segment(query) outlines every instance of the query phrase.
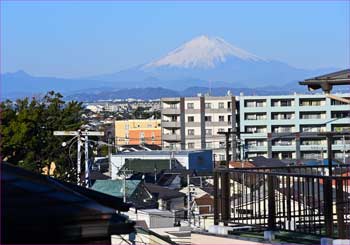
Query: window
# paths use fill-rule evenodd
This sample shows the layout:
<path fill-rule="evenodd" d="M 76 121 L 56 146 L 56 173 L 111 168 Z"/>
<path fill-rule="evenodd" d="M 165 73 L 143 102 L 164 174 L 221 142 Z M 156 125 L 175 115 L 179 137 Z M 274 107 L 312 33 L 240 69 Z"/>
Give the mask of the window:
<path fill-rule="evenodd" d="M 187 103 L 187 109 L 194 109 L 194 103 Z"/>
<path fill-rule="evenodd" d="M 206 135 L 212 135 L 212 129 L 206 129 Z"/>
<path fill-rule="evenodd" d="M 206 142 L 206 149 L 208 149 L 212 148 L 212 143 L 210 142 Z"/>
<path fill-rule="evenodd" d="M 225 146 L 225 142 L 220 141 L 219 143 L 219 147 L 222 148 L 226 147 Z"/>
<path fill-rule="evenodd" d="M 205 122 L 211 122 L 212 121 L 212 117 L 210 116 L 205 116 Z"/>
<path fill-rule="evenodd" d="M 219 102 L 219 103 L 218 106 L 219 104 L 219 109 L 224 109 L 224 102 Z"/>
<path fill-rule="evenodd" d="M 172 109 L 177 109 L 177 104 L 171 104 L 170 107 Z"/>
<path fill-rule="evenodd" d="M 211 103 L 205 103 L 205 107 L 206 109 L 210 109 L 211 107 Z"/>
<path fill-rule="evenodd" d="M 219 156 L 219 160 L 221 161 L 225 160 L 225 155 L 221 154 Z"/>
<path fill-rule="evenodd" d="M 188 135 L 194 135 L 194 129 L 188 129 Z"/>
<path fill-rule="evenodd" d="M 188 116 L 188 122 L 194 122 L 194 116 Z"/>
<path fill-rule="evenodd" d="M 144 133 L 145 132 L 140 132 L 140 140 L 141 144 L 145 142 Z"/>
<path fill-rule="evenodd" d="M 224 120 L 224 116 L 219 116 L 219 122 L 223 122 Z"/>
<path fill-rule="evenodd" d="M 192 142 L 190 143 L 188 143 L 188 149 L 194 149 L 194 143 Z"/>
<path fill-rule="evenodd" d="M 220 128 L 219 127 L 218 132 L 224 132 L 226 130 L 224 128 Z"/>

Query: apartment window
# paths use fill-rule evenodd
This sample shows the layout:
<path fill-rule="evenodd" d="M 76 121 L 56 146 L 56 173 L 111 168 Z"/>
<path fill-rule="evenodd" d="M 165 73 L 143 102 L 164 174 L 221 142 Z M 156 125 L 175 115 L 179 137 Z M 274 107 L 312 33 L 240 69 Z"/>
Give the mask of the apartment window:
<path fill-rule="evenodd" d="M 187 109 L 194 109 L 194 103 L 187 103 Z"/>
<path fill-rule="evenodd" d="M 331 113 L 331 117 L 334 118 L 350 118 L 350 111 L 332 111 Z"/>
<path fill-rule="evenodd" d="M 291 100 L 281 100 L 280 102 L 280 106 L 283 107 L 291 106 L 292 102 L 291 104 Z"/>
<path fill-rule="evenodd" d="M 225 160 L 225 155 L 221 154 L 219 156 L 219 160 L 221 161 Z"/>
<path fill-rule="evenodd" d="M 188 143 L 188 149 L 194 149 L 194 143 L 192 142 L 190 143 Z"/>
<path fill-rule="evenodd" d="M 206 149 L 208 149 L 212 148 L 212 143 L 210 142 L 206 142 Z"/>
<path fill-rule="evenodd" d="M 319 100 L 321 99 L 301 99 L 300 101 L 300 105 L 303 106 L 321 106 L 324 101 L 323 99 Z"/>
<path fill-rule="evenodd" d="M 188 116 L 188 122 L 194 122 L 194 116 Z"/>
<path fill-rule="evenodd" d="M 278 127 L 273 127 L 273 130 L 272 131 L 276 133 L 280 133 L 291 132 L 293 131 L 293 127 L 289 126 L 276 126 Z"/>
<path fill-rule="evenodd" d="M 225 129 L 224 128 L 220 128 L 219 127 L 218 132 L 225 132 Z"/>
<path fill-rule="evenodd" d="M 325 127 L 319 126 L 314 125 L 316 126 L 309 125 L 311 126 L 301 126 L 301 131 L 304 132 L 323 132 L 325 131 Z"/>
<path fill-rule="evenodd" d="M 224 120 L 224 116 L 219 116 L 219 122 L 223 122 Z"/>
<path fill-rule="evenodd" d="M 256 120 L 256 114 L 246 114 L 245 117 L 246 120 Z"/>
<path fill-rule="evenodd" d="M 225 146 L 225 142 L 220 141 L 219 143 L 219 147 L 222 148 L 226 147 Z"/>
<path fill-rule="evenodd" d="M 212 121 L 212 117 L 210 116 L 205 116 L 205 122 L 211 122 Z"/>
<path fill-rule="evenodd" d="M 300 118 L 303 119 L 321 119 L 325 117 L 325 112 L 301 112 L 300 114 Z"/>
<path fill-rule="evenodd" d="M 289 120 L 294 118 L 294 114 L 292 113 L 272 113 L 272 120 Z"/>
<path fill-rule="evenodd" d="M 224 102 L 219 102 L 218 107 L 219 105 L 219 109 L 224 109 Z"/>
<path fill-rule="evenodd" d="M 211 109 L 211 103 L 205 103 L 205 108 L 207 109 Z"/>
<path fill-rule="evenodd" d="M 194 129 L 188 129 L 188 135 L 194 135 Z"/>
<path fill-rule="evenodd" d="M 206 129 L 206 135 L 212 135 L 212 129 Z"/>
<path fill-rule="evenodd" d="M 170 104 L 170 108 L 173 109 L 177 109 L 177 104 Z"/>
<path fill-rule="evenodd" d="M 172 116 L 171 119 L 172 122 L 176 122 L 177 120 L 177 116 Z"/>

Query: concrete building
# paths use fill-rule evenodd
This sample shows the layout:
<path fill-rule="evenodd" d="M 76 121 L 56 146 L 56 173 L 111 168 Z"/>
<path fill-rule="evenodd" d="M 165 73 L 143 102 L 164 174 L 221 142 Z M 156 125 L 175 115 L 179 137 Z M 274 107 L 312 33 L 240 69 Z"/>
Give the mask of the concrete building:
<path fill-rule="evenodd" d="M 240 129 L 242 142 L 241 158 L 244 151 L 247 158 L 258 156 L 270 157 L 284 159 L 318 159 L 326 158 L 326 151 L 327 147 L 325 137 L 317 136 L 312 133 L 322 132 L 339 131 L 350 131 L 350 106 L 346 104 L 327 97 L 322 94 L 310 95 L 300 95 L 300 94 L 276 96 L 245 96 L 242 94 L 238 97 L 239 103 L 239 107 Z M 334 157 L 340 159 L 344 157 L 350 149 L 350 137 L 335 137 L 332 148 L 334 152 Z M 285 133 L 286 135 L 300 131 L 300 138 L 296 140 L 294 133 L 289 137 L 275 137 L 271 138 L 273 134 Z M 345 98 L 349 98 L 350 94 L 338 94 L 337 96 Z"/>
<path fill-rule="evenodd" d="M 220 132 L 226 132 L 230 129 L 236 130 L 236 104 L 235 97 L 231 95 L 218 97 L 206 96 L 191 97 L 165 98 L 161 98 L 161 105 L 162 145 L 163 149 L 189 150 L 198 149 L 212 149 L 215 161 L 225 160 L 225 136 L 217 134 Z M 231 151 L 231 155 L 236 153 Z"/>
<path fill-rule="evenodd" d="M 172 169 L 178 166 L 185 169 L 189 170 L 204 171 L 210 171 L 213 169 L 212 152 L 211 150 L 200 150 L 194 151 L 155 151 L 131 152 L 123 153 L 112 155 L 111 159 L 112 165 L 112 179 L 117 178 L 118 171 L 123 168 L 126 163 L 135 160 L 139 161 L 141 165 L 148 164 L 153 173 L 153 170 L 156 162 L 162 160 L 169 160 L 169 168 L 166 169 Z"/>
<path fill-rule="evenodd" d="M 137 144 L 150 144 L 161 145 L 161 120 L 143 119 L 139 119 L 135 120 L 119 120 L 115 121 L 115 142 L 117 146 L 132 144 L 132 145 Z"/>

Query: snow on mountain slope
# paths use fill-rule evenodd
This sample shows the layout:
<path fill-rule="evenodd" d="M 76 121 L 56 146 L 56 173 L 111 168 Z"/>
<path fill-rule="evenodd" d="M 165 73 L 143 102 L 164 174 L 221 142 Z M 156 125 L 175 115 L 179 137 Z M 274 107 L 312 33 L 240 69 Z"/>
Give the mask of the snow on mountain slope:
<path fill-rule="evenodd" d="M 266 61 L 266 60 L 248 52 L 232 45 L 228 43 L 224 40 L 218 37 L 209 37 L 204 35 L 193 39 L 167 54 L 166 56 L 148 64 L 143 67 L 144 69 L 162 67 L 162 66 L 184 68 L 214 68 L 217 63 L 224 63 L 228 58 L 233 57 L 246 61 Z"/>

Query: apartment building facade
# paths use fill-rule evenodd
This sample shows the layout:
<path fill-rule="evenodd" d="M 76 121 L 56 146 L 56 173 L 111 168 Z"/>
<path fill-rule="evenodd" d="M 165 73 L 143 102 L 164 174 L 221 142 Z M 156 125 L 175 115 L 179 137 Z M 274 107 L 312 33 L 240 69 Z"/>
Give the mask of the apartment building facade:
<path fill-rule="evenodd" d="M 126 145 L 143 144 L 150 144 L 161 145 L 161 119 L 156 120 L 150 119 L 137 119 L 135 120 L 119 120 L 115 121 L 115 142 L 116 146 Z"/>
<path fill-rule="evenodd" d="M 311 133 L 337 131 L 350 131 L 350 105 L 328 98 L 324 95 L 320 94 L 314 95 L 298 95 L 300 94 L 277 96 L 245 96 L 242 94 L 237 98 L 239 101 L 239 110 L 241 141 L 242 148 L 241 153 L 241 157 L 250 157 L 261 156 L 278 158 L 283 159 L 322 159 L 326 158 L 327 143 L 325 137 L 317 136 Z M 347 152 L 350 151 L 350 137 L 335 137 L 332 146 L 335 158 L 342 159 Z M 296 142 L 295 134 L 288 137 L 288 133 L 296 133 L 300 131 L 300 141 Z M 338 94 L 339 97 L 349 98 L 350 94 Z M 271 137 L 279 134 L 285 134 L 285 137 Z"/>
<path fill-rule="evenodd" d="M 236 103 L 234 95 L 217 97 L 207 96 L 189 97 L 165 98 L 161 99 L 161 109 L 162 145 L 163 149 L 179 150 L 209 149 L 213 150 L 213 157 L 214 161 L 222 161 L 226 159 L 225 146 L 225 136 L 217 132 L 227 132 L 229 129 L 236 131 Z M 231 150 L 236 148 L 232 144 L 230 155 L 237 153 Z"/>

